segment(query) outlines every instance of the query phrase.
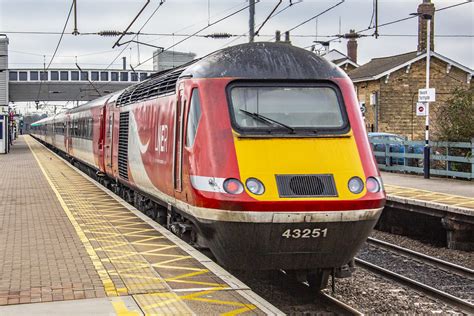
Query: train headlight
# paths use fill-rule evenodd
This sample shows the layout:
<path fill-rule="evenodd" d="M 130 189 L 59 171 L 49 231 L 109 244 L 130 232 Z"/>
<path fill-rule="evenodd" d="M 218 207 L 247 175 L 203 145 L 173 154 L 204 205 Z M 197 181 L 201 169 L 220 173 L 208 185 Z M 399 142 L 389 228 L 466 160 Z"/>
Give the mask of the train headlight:
<path fill-rule="evenodd" d="M 367 192 L 368 191 L 372 193 L 376 193 L 380 191 L 381 190 L 381 186 L 379 182 L 376 178 L 372 177 L 368 177 L 366 181 Z"/>
<path fill-rule="evenodd" d="M 358 194 L 362 192 L 364 188 L 364 183 L 361 178 L 357 177 L 353 177 L 349 180 L 348 185 L 348 187 L 351 192 L 355 194 Z"/>
<path fill-rule="evenodd" d="M 233 178 L 227 178 L 223 183 L 223 187 L 224 191 L 230 194 L 239 194 L 243 192 L 244 190 L 243 184 L 238 180 Z"/>
<path fill-rule="evenodd" d="M 259 180 L 255 178 L 249 178 L 248 180 L 247 178 L 246 185 L 247 189 L 252 193 L 256 195 L 260 195 L 264 193 L 265 192 L 265 188 L 262 182 Z"/>

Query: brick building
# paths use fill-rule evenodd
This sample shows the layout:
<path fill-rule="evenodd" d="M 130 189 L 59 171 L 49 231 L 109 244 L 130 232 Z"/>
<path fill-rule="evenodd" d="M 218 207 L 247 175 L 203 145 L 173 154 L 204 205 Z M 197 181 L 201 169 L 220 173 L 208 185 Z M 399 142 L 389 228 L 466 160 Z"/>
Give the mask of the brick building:
<path fill-rule="evenodd" d="M 418 93 L 418 89 L 425 88 L 426 66 L 426 40 L 427 24 L 425 18 L 420 14 L 418 26 L 418 44 L 417 51 L 408 52 L 403 54 L 372 59 L 371 61 L 349 72 L 356 88 L 358 98 L 365 111 L 365 118 L 367 130 L 372 131 L 389 132 L 404 135 L 410 139 L 421 140 L 424 136 L 425 117 L 416 116 L 416 105 Z M 430 104 L 430 125 L 432 130 L 436 131 L 436 126 L 443 123 L 437 114 L 441 107 L 451 96 L 454 88 L 471 89 L 472 85 L 473 70 L 454 61 L 434 51 L 434 15 L 435 9 L 430 0 L 425 0 L 418 6 L 418 13 L 432 15 L 431 27 L 430 78 L 430 88 L 436 88 L 436 102 Z"/>

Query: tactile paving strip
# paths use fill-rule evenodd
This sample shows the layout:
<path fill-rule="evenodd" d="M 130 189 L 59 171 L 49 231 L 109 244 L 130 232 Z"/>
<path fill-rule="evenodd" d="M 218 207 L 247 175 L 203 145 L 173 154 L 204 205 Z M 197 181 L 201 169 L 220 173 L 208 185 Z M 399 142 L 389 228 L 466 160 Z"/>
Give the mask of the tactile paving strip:
<path fill-rule="evenodd" d="M 474 210 L 474 198 L 470 198 L 461 196 L 447 194 L 443 193 L 424 190 L 411 188 L 392 185 L 384 185 L 386 191 L 388 195 L 400 197 L 405 198 L 437 203 L 447 205 L 453 207 L 457 207 Z"/>
<path fill-rule="evenodd" d="M 92 260 L 96 269 L 100 276 L 108 296 L 132 295 L 146 315 L 164 314 L 177 315 L 197 314 L 189 309 L 188 302 L 199 302 L 213 305 L 212 314 L 220 314 L 235 315 L 243 313 L 262 314 L 255 306 L 237 294 L 229 285 L 176 245 L 102 190 L 74 170 L 42 146 L 27 137 L 28 144 L 50 184 L 57 196 Z M 209 312 L 209 307 L 194 306 L 198 309 Z"/>

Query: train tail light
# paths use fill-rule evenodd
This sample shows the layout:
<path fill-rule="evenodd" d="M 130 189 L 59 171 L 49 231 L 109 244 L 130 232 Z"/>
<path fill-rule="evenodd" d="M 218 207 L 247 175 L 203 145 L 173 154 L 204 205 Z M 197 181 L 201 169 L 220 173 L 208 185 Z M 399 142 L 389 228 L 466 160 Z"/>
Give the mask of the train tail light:
<path fill-rule="evenodd" d="M 383 189 L 383 185 L 380 178 L 372 177 L 368 177 L 366 181 L 367 192 L 368 191 L 372 193 L 376 193 L 382 190 Z"/>
<path fill-rule="evenodd" d="M 244 190 L 243 184 L 238 180 L 233 178 L 227 178 L 223 183 L 223 187 L 224 191 L 230 194 L 239 194 L 243 192 Z"/>

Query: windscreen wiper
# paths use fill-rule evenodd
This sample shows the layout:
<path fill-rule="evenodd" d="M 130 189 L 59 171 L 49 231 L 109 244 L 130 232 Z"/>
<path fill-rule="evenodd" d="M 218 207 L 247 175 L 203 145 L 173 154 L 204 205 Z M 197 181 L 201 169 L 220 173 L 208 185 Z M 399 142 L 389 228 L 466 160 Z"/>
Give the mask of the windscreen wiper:
<path fill-rule="evenodd" d="M 285 128 L 291 131 L 291 133 L 295 133 L 295 129 L 285 124 L 272 119 L 265 116 L 264 115 L 253 112 L 249 112 L 249 111 L 242 109 L 238 109 L 242 112 L 254 118 L 258 119 L 258 120 L 267 124 L 272 124 L 272 125 L 276 124 Z"/>

